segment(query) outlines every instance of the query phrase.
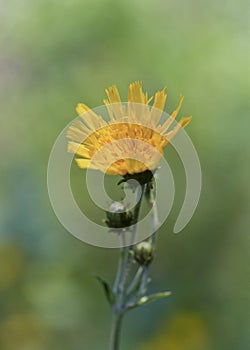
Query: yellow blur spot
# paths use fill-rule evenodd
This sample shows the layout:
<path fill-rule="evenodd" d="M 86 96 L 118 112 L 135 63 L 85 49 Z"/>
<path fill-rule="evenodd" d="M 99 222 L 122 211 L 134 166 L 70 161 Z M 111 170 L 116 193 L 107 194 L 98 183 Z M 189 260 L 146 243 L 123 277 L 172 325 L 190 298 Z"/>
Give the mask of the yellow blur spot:
<path fill-rule="evenodd" d="M 162 327 L 157 335 L 151 340 L 142 345 L 138 350 L 182 350 L 210 350 L 209 341 L 209 334 L 208 327 L 204 319 L 201 314 L 195 313 L 189 313 L 187 312 L 178 314 L 167 324 Z"/>

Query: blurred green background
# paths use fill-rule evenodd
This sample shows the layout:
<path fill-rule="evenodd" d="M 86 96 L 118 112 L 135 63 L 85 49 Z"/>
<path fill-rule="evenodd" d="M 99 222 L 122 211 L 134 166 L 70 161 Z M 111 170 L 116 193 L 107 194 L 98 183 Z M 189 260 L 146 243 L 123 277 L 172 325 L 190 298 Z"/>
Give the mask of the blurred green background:
<path fill-rule="evenodd" d="M 174 0 L 169 1 L 129 0 L 125 1 L 105 0 L 38 0 L 8 1 L 0 0 L 0 53 L 1 129 L 0 148 L 1 152 L 0 251 L 0 350 L 72 350 L 85 349 L 102 350 L 108 347 L 111 314 L 100 287 L 92 275 L 97 274 L 113 281 L 118 251 L 89 246 L 75 239 L 58 222 L 49 203 L 46 185 L 46 169 L 50 150 L 58 134 L 75 116 L 75 106 L 80 100 L 92 107 L 102 104 L 105 88 L 117 83 L 125 101 L 128 83 L 142 79 L 145 88 L 151 94 L 164 86 L 168 86 L 168 112 L 172 111 L 179 99 L 180 91 L 186 96 L 181 115 L 193 115 L 193 120 L 187 129 L 199 153 L 203 175 L 203 189 L 198 209 L 188 226 L 178 235 L 172 234 L 173 225 L 178 214 L 184 193 L 184 175 L 178 158 L 170 148 L 166 153 L 173 167 L 178 186 L 176 202 L 167 223 L 161 228 L 157 257 L 151 269 L 153 280 L 151 290 L 170 289 L 174 293 L 167 301 L 160 301 L 127 314 L 122 335 L 122 349 L 141 350 L 246 350 L 250 342 L 249 227 L 249 122 L 250 60 L 249 25 L 250 6 L 247 0 L 232 1 Z M 74 181 L 82 181 L 82 172 L 74 167 Z"/>

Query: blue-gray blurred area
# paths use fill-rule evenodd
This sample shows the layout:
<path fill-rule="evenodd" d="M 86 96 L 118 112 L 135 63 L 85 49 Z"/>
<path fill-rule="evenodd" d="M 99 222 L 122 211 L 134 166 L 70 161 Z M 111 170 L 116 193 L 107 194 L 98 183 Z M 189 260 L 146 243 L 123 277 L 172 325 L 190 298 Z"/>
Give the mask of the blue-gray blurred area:
<path fill-rule="evenodd" d="M 71 236 L 58 222 L 50 205 L 46 184 L 47 163 L 51 148 L 58 134 L 75 116 L 75 105 L 81 101 L 92 107 L 101 106 L 106 86 L 117 84 L 125 101 L 128 84 L 139 79 L 150 94 L 167 85 L 168 96 L 167 111 L 171 112 L 178 102 L 180 93 L 185 94 L 185 102 L 181 112 L 183 116 L 193 115 L 192 123 L 186 128 L 199 153 L 203 176 L 203 185 L 200 203 L 190 223 L 179 235 L 173 235 L 172 230 L 183 199 L 185 183 L 184 174 L 178 155 L 169 147 L 165 154 L 173 166 L 176 182 L 176 202 L 169 218 L 159 232 L 157 256 L 151 268 L 153 279 L 151 291 L 170 289 L 173 293 L 170 298 L 131 312 L 126 316 L 122 337 L 122 349 L 141 350 L 246 350 L 249 345 L 250 312 L 249 257 L 249 170 L 250 50 L 249 1 L 159 0 L 95 0 L 38 0 L 8 1 L 0 0 L 0 54 L 1 130 L 0 145 L 1 154 L 0 223 L 0 350 L 74 350 L 85 349 L 102 350 L 108 348 L 111 313 L 94 275 L 100 275 L 112 282 L 119 251 L 89 246 Z M 81 187 L 84 172 L 73 165 L 73 182 Z M 94 207 L 89 209 L 91 216 L 103 219 Z M 84 207 L 84 196 L 80 199 Z"/>

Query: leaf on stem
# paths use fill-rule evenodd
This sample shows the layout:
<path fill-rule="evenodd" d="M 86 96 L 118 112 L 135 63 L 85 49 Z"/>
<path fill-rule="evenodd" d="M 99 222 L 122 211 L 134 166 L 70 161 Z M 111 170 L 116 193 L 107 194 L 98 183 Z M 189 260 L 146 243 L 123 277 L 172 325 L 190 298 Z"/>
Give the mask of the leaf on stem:
<path fill-rule="evenodd" d="M 100 282 L 102 286 L 107 299 L 110 304 L 113 305 L 115 301 L 115 295 L 112 290 L 108 282 L 103 279 L 103 278 L 99 276 L 95 276 L 98 281 Z"/>
<path fill-rule="evenodd" d="M 164 291 L 166 292 L 161 292 L 149 295 L 150 296 L 144 296 L 142 297 L 134 303 L 129 303 L 126 305 L 126 309 L 129 310 L 130 310 L 137 307 L 142 306 L 151 302 L 168 297 L 172 294 L 171 293 L 170 291 Z"/>

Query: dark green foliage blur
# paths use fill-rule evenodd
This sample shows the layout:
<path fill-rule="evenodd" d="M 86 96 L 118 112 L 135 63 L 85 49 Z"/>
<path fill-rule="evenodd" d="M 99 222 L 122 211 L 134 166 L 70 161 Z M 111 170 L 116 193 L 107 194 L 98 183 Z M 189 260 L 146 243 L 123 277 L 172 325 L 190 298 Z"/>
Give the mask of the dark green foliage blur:
<path fill-rule="evenodd" d="M 89 246 L 75 239 L 58 222 L 50 205 L 46 184 L 47 162 L 51 148 L 58 134 L 75 116 L 75 104 L 82 101 L 91 107 L 101 105 L 106 87 L 117 83 L 125 101 L 128 83 L 140 79 L 150 94 L 168 85 L 167 111 L 171 112 L 178 102 L 180 92 L 186 96 L 181 116 L 193 115 L 193 121 L 187 128 L 200 156 L 203 176 L 203 186 L 200 203 L 189 225 L 178 236 L 171 233 L 183 199 L 185 185 L 183 168 L 178 157 L 170 147 L 165 152 L 175 175 L 176 185 L 176 199 L 169 219 L 160 230 L 157 255 L 151 269 L 153 278 L 152 291 L 170 289 L 173 293 L 170 298 L 131 312 L 126 318 L 122 336 L 122 350 L 247 350 L 249 343 L 250 307 L 249 262 L 249 198 L 249 129 L 250 85 L 249 2 L 245 0 L 234 1 L 174 0 L 167 1 L 131 0 L 38 0 L 8 1 L 0 0 L 0 132 L 1 167 L 0 208 L 0 350 L 103 350 L 108 348 L 111 313 L 94 275 L 100 275 L 110 281 L 114 278 L 118 251 Z M 73 164 L 72 169 L 72 186 L 78 194 L 78 200 L 84 209 L 86 189 L 76 190 L 82 187 L 83 172 Z M 104 219 L 102 212 L 91 206 L 86 209 L 97 222 Z M 109 180 L 116 187 L 117 177 Z"/>

